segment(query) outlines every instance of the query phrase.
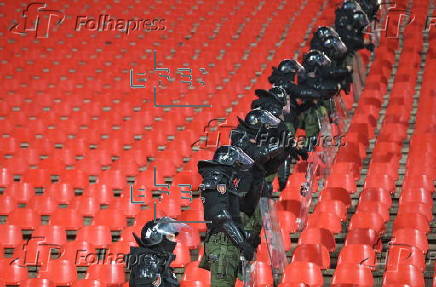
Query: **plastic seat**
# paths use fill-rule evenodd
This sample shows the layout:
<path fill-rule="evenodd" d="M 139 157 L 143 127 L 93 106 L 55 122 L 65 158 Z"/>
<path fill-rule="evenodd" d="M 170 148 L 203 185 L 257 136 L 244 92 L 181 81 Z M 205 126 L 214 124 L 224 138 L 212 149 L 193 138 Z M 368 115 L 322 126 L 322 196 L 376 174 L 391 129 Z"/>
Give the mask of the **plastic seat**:
<path fill-rule="evenodd" d="M 98 280 L 90 279 L 81 279 L 76 281 L 75 281 L 72 286 L 73 287 L 104 287 L 105 285 L 105 284 Z"/>
<path fill-rule="evenodd" d="M 338 258 L 337 265 L 344 264 L 359 264 L 375 270 L 376 256 L 374 249 L 368 245 L 364 244 L 348 244 L 343 247 L 340 253 Z"/>
<path fill-rule="evenodd" d="M 332 284 L 355 284 L 362 287 L 372 287 L 374 283 L 372 274 L 371 269 L 364 265 L 354 264 L 342 264 L 337 266 L 334 274 L 332 280 Z"/>
<path fill-rule="evenodd" d="M 24 173 L 22 181 L 31 183 L 34 187 L 40 187 L 47 188 L 51 183 L 51 178 L 47 170 L 43 169 L 29 169 Z"/>
<path fill-rule="evenodd" d="M 8 223 L 11 224 L 18 226 L 22 229 L 29 230 L 33 230 L 39 226 L 41 222 L 39 215 L 35 213 L 32 209 L 22 208 L 17 208 L 11 212 L 8 217 Z"/>
<path fill-rule="evenodd" d="M 354 244 L 362 244 L 367 245 L 380 252 L 382 247 L 380 234 L 378 234 L 375 230 L 368 228 L 357 228 L 355 229 L 349 230 L 346 237 L 345 245 Z"/>
<path fill-rule="evenodd" d="M 124 229 L 127 225 L 127 221 L 122 212 L 116 209 L 110 208 L 106 208 L 108 209 L 103 209 L 99 210 L 95 216 L 93 223 L 93 224 L 98 225 L 104 225 L 110 228 L 110 230 L 114 230 L 118 231 Z"/>
<path fill-rule="evenodd" d="M 424 253 L 424 254 L 427 253 L 428 247 L 428 243 L 427 238 L 425 233 L 416 229 L 408 229 L 404 228 L 406 229 L 400 229 L 393 232 L 392 239 L 392 244 L 402 245 L 403 244 L 407 246 L 412 246 L 416 247 Z"/>
<path fill-rule="evenodd" d="M 424 204 L 429 205 L 429 206 L 433 204 L 432 195 L 432 193 L 428 191 L 423 188 L 410 188 L 408 189 L 403 189 L 403 190 L 400 197 L 400 202 L 399 200 L 400 205 L 407 202 L 416 202 Z"/>
<path fill-rule="evenodd" d="M 356 191 L 356 184 L 354 178 L 352 174 L 332 174 L 328 177 L 327 181 L 327 185 L 326 183 L 327 188 L 343 188 L 349 193 L 355 193 Z"/>
<path fill-rule="evenodd" d="M 22 203 L 27 204 L 35 195 L 35 193 L 33 187 L 30 183 L 24 182 L 15 182 L 11 184 L 10 184 L 6 190 L 6 194 L 11 196 L 15 199 L 17 203 Z"/>
<path fill-rule="evenodd" d="M 178 242 L 179 242 L 183 245 L 188 247 L 190 249 L 196 249 L 200 246 L 201 242 L 200 235 L 196 229 L 191 229 L 189 230 L 181 230 L 176 238 Z"/>
<path fill-rule="evenodd" d="M 56 203 L 70 205 L 74 197 L 74 193 L 73 188 L 70 184 L 66 183 L 62 183 L 58 182 L 59 183 L 54 183 L 49 186 L 47 191 L 49 196 L 56 200 Z"/>
<path fill-rule="evenodd" d="M 324 189 L 321 193 L 319 201 L 330 200 L 337 200 L 342 202 L 348 208 L 351 204 L 351 199 L 346 189 L 342 188 L 329 187 L 331 188 L 329 188 Z"/>
<path fill-rule="evenodd" d="M 204 217 L 203 210 L 199 210 L 189 209 L 191 210 L 186 210 L 182 212 L 182 214 L 179 218 L 180 221 L 204 221 Z M 199 232 L 204 232 L 208 229 L 207 228 L 205 223 L 189 223 L 190 226 L 194 228 Z"/>
<path fill-rule="evenodd" d="M 390 217 L 389 210 L 386 206 L 385 204 L 380 203 L 376 201 L 371 201 L 367 200 L 369 201 L 360 201 L 358 206 L 357 209 L 358 212 L 363 212 L 374 213 L 378 214 L 382 217 L 384 222 L 385 222 L 389 221 Z"/>
<path fill-rule="evenodd" d="M 3 234 L 0 238 L 0 246 L 6 248 L 15 248 L 22 243 L 23 243 L 23 240 L 21 230 L 18 226 L 10 224 L 0 224 L 0 234 Z"/>
<path fill-rule="evenodd" d="M 87 272 L 86 279 L 92 279 L 101 281 L 104 284 L 108 286 L 118 286 L 122 284 L 126 281 L 123 265 L 119 264 L 115 264 L 115 262 L 104 264 L 95 264 L 90 266 Z"/>
<path fill-rule="evenodd" d="M 210 272 L 204 269 L 198 267 L 199 261 L 195 261 L 187 264 L 186 264 L 184 273 L 181 281 L 196 281 L 205 282 L 210 284 Z"/>
<path fill-rule="evenodd" d="M 422 203 L 416 202 L 405 202 L 401 204 L 400 203 L 398 210 L 398 215 L 400 215 L 406 213 L 415 213 L 423 215 L 427 218 L 428 222 L 431 222 L 433 218 L 432 209 L 430 206 Z"/>
<path fill-rule="evenodd" d="M 383 281 L 383 286 L 390 284 L 397 286 L 401 284 L 406 284 L 413 287 L 420 287 L 425 286 L 424 273 L 412 265 L 406 265 L 400 264 L 397 269 L 390 271 L 385 271 Z"/>
<path fill-rule="evenodd" d="M 57 210 L 51 215 L 50 220 L 50 224 L 57 225 L 61 226 L 65 228 L 65 230 L 77 230 L 83 226 L 83 219 L 77 211 L 77 210 L 70 208 L 62 208 L 64 209 L 59 209 Z"/>
<path fill-rule="evenodd" d="M 355 214 L 354 214 L 350 221 L 349 227 L 349 231 L 350 230 L 357 228 L 369 228 L 374 230 L 379 233 L 382 233 L 384 230 L 384 222 L 382 216 L 376 213 L 366 212 L 359 212 Z"/>
<path fill-rule="evenodd" d="M 189 248 L 179 242 L 177 242 L 176 247 L 174 251 L 174 253 L 176 256 L 175 260 L 172 262 L 170 266 L 173 267 L 179 268 L 184 267 L 187 263 L 191 262 L 191 258 Z"/>
<path fill-rule="evenodd" d="M 346 220 L 347 214 L 347 209 L 344 203 L 340 201 L 336 200 L 321 200 L 316 206 L 314 214 L 320 215 L 322 213 L 330 213 L 335 215 L 342 221 Z"/>
<path fill-rule="evenodd" d="M 57 202 L 50 196 L 44 195 L 37 195 L 33 197 L 32 198 L 29 203 L 29 207 L 35 211 L 37 213 L 42 216 L 47 216 L 51 215 L 57 210 L 58 206 Z"/>
<path fill-rule="evenodd" d="M 116 209 L 122 212 L 122 214 L 126 217 L 134 217 L 140 212 L 141 204 L 139 204 L 133 203 L 134 199 L 131 198 L 130 194 L 122 194 L 122 196 L 118 199 L 112 202 L 110 206 L 110 208 Z"/>
<path fill-rule="evenodd" d="M 70 241 L 66 243 L 63 247 L 63 251 L 64 251 L 61 255 L 60 259 L 65 259 L 75 263 L 76 266 L 84 267 L 88 266 L 92 264 L 98 264 L 97 252 L 94 246 L 90 243 L 86 241 L 74 240 L 75 241 Z"/>
<path fill-rule="evenodd" d="M 10 258 L 6 259 L 0 259 L 0 270 L 1 278 L 0 280 L 4 282 L 4 284 L 9 285 L 19 285 L 21 281 L 28 279 L 28 272 L 26 267 L 21 265 L 20 264 L 18 260 L 13 261 L 12 262 Z"/>
<path fill-rule="evenodd" d="M 391 271 L 399 270 L 398 269 L 400 265 L 412 265 L 419 269 L 419 270 L 423 272 L 425 271 L 426 263 L 425 255 L 417 248 L 412 246 L 400 245 L 396 245 L 394 244 L 389 247 L 387 257 L 386 270 Z"/>
<path fill-rule="evenodd" d="M 265 262 L 257 261 L 254 263 L 255 273 L 255 278 L 256 286 L 262 286 L 266 287 L 274 285 L 273 280 L 271 266 Z"/>
<path fill-rule="evenodd" d="M 57 286 L 53 282 L 48 279 L 44 278 L 45 279 L 39 278 L 30 278 L 32 279 L 28 279 L 22 282 L 20 286 L 23 287 L 53 287 Z"/>
<path fill-rule="evenodd" d="M 4 215 L 3 216 L 7 215 L 18 206 L 15 200 L 12 196 L 8 195 L 1 195 L 0 198 L 0 215 Z"/>
<path fill-rule="evenodd" d="M 101 204 L 105 204 L 109 205 L 114 199 L 114 194 L 113 192 L 108 185 L 99 183 L 95 184 L 91 184 L 85 191 L 83 195 L 96 198 L 100 203 Z"/>
<path fill-rule="evenodd" d="M 302 261 L 303 262 L 311 262 L 316 264 L 322 269 L 328 269 L 330 265 L 330 256 L 328 251 L 326 247 L 320 244 L 302 244 L 298 245 L 294 252 L 292 259 L 292 262 Z"/>
<path fill-rule="evenodd" d="M 318 287 L 324 286 L 323 278 L 322 273 L 320 269 L 316 264 L 308 262 L 293 262 L 286 266 L 282 282 L 285 283 L 304 283 L 314 287 Z"/>
<path fill-rule="evenodd" d="M 124 175 L 121 170 L 110 170 L 102 172 L 99 178 L 98 183 L 105 184 L 112 189 L 121 189 L 121 190 L 127 187 L 127 183 Z"/>
<path fill-rule="evenodd" d="M 77 170 L 76 169 L 72 170 L 65 170 L 60 176 L 61 181 L 67 183 L 71 184 L 74 188 L 81 189 L 85 189 L 89 184 L 89 178 L 88 174 L 81 170 Z"/>
<path fill-rule="evenodd" d="M 336 244 L 335 239 L 333 235 L 329 230 L 322 228 L 307 228 L 300 234 L 300 238 L 299 239 L 298 244 L 321 244 L 325 246 L 330 252 L 334 251 L 336 248 Z"/>
<path fill-rule="evenodd" d="M 406 228 L 412 228 L 427 233 L 430 231 L 430 227 L 426 217 L 423 215 L 415 213 L 402 213 L 404 214 L 397 215 L 393 225 L 393 231 Z"/>
<path fill-rule="evenodd" d="M 395 191 L 395 183 L 391 176 L 387 174 L 371 174 L 373 175 L 367 177 L 365 183 L 364 188 L 382 188 L 385 190 L 389 191 L 390 193 L 394 193 Z"/>
<path fill-rule="evenodd" d="M 100 209 L 100 203 L 97 198 L 90 196 L 81 196 L 75 198 L 72 204 L 72 208 L 76 210 L 81 216 L 90 217 L 94 217 L 96 214 Z"/>
<path fill-rule="evenodd" d="M 68 260 L 60 259 L 55 260 L 50 260 L 47 265 L 46 270 L 41 270 L 39 273 L 38 278 L 48 278 L 57 285 L 66 286 L 72 286 L 73 282 L 77 280 L 77 274 L 76 269 L 73 262 Z"/>
<path fill-rule="evenodd" d="M 44 243 L 47 244 L 57 245 L 61 245 L 65 244 L 67 238 L 65 229 L 63 227 L 54 225 L 41 225 L 32 233 L 32 237 L 41 237 Z"/>
<path fill-rule="evenodd" d="M 389 191 L 385 190 L 381 188 L 365 188 L 361 193 L 359 198 L 359 202 L 366 201 L 376 201 L 381 203 L 387 206 L 387 208 L 390 208 L 392 204 L 392 199 L 390 194 Z"/>
<path fill-rule="evenodd" d="M 93 245 L 97 248 L 107 248 L 112 242 L 112 238 L 111 233 L 108 227 L 103 225 L 94 225 L 90 226 L 87 226 L 83 227 L 79 230 L 78 231 L 77 236 L 77 240 L 83 241 L 87 241 L 92 242 Z"/>
<path fill-rule="evenodd" d="M 320 213 L 315 213 L 310 216 L 308 220 L 307 227 L 310 228 L 314 227 L 317 228 L 324 228 L 328 230 L 334 234 L 339 233 L 342 231 L 341 219 L 339 217 L 332 213 L 326 212 L 318 212 Z"/>

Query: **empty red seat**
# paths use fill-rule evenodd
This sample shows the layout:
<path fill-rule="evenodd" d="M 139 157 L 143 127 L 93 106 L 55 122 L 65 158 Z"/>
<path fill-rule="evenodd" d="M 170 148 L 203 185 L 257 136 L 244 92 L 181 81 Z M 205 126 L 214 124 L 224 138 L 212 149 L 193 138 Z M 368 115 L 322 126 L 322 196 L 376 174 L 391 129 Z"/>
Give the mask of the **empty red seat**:
<path fill-rule="evenodd" d="M 23 240 L 21 230 L 18 226 L 10 224 L 0 224 L 0 234 L 3 234 L 0 238 L 0 247 L 9 248 L 15 248 L 22 243 L 23 243 Z"/>
<path fill-rule="evenodd" d="M 3 216 L 7 215 L 18 206 L 15 200 L 12 196 L 8 195 L 1 195 L 0 198 L 0 215 L 4 215 Z"/>
<path fill-rule="evenodd" d="M 425 256 L 418 248 L 411 246 L 401 245 L 397 245 L 394 243 L 389 247 L 387 257 L 386 270 L 390 271 L 394 271 L 398 269 L 400 265 L 413 265 L 420 270 L 424 272 L 426 264 L 425 260 Z"/>
<path fill-rule="evenodd" d="M 325 185 L 329 188 L 344 188 L 348 193 L 352 193 L 356 192 L 356 185 L 353 174 L 332 174 L 328 177 L 327 181 L 327 185 Z"/>
<path fill-rule="evenodd" d="M 393 286 L 398 286 L 402 284 L 406 284 L 412 287 L 421 287 L 425 286 L 424 273 L 412 265 L 404 265 L 402 264 L 397 267 L 399 268 L 393 270 L 387 271 L 384 274 L 383 282 L 383 286 L 390 284 L 395 285 Z"/>
<path fill-rule="evenodd" d="M 281 283 L 304 283 L 314 287 L 318 287 L 324 286 L 323 278 L 322 273 L 320 269 L 316 264 L 309 262 L 293 262 L 286 266 L 283 278 Z"/>
<path fill-rule="evenodd" d="M 53 287 L 57 286 L 53 282 L 48 279 L 44 278 L 45 279 L 39 278 L 30 278 L 32 279 L 28 279 L 22 282 L 21 285 L 23 287 Z"/>
<path fill-rule="evenodd" d="M 54 199 L 60 204 L 71 204 L 72 201 L 74 197 L 74 193 L 72 185 L 71 185 L 67 183 L 63 183 L 57 182 L 58 183 L 54 183 L 49 186 L 47 191 L 48 195 Z"/>
<path fill-rule="evenodd" d="M 14 182 L 8 186 L 5 193 L 11 196 L 15 199 L 17 203 L 27 203 L 35 196 L 35 192 L 32 185 L 30 183 L 26 182 Z"/>
<path fill-rule="evenodd" d="M 98 182 L 102 184 L 106 184 L 108 186 L 112 189 L 119 189 L 121 190 L 127 187 L 127 182 L 125 178 L 125 176 L 121 170 L 109 170 L 101 173 Z"/>
<path fill-rule="evenodd" d="M 423 215 L 415 213 L 404 213 L 397 215 L 393 225 L 393 231 L 405 228 L 410 228 L 419 230 L 426 233 L 430 231 L 430 227 L 426 217 Z"/>
<path fill-rule="evenodd" d="M 34 187 L 44 187 L 44 188 L 48 187 L 51 183 L 51 178 L 49 174 L 48 170 L 42 169 L 29 169 L 24 173 L 22 181 L 25 182 L 31 183 Z"/>
<path fill-rule="evenodd" d="M 423 215 L 427 218 L 428 222 L 431 222 L 433 218 L 432 210 L 432 206 L 417 202 L 403 202 L 403 203 L 399 205 L 398 211 L 398 215 L 405 213 L 415 213 Z"/>
<path fill-rule="evenodd" d="M 427 253 L 428 248 L 428 244 L 427 237 L 425 233 L 416 229 L 409 229 L 403 228 L 405 229 L 400 229 L 393 232 L 392 239 L 392 243 L 395 244 L 399 245 L 403 244 L 407 246 L 412 246 L 416 247 L 424 253 L 424 254 Z"/>
<path fill-rule="evenodd" d="M 384 222 L 385 222 L 389 221 L 390 217 L 389 210 L 386 205 L 376 201 L 369 200 L 367 201 L 360 201 L 358 206 L 357 209 L 358 212 L 363 212 L 374 213 L 378 214 L 382 217 Z"/>
<path fill-rule="evenodd" d="M 379 233 L 382 233 L 384 229 L 384 223 L 383 219 L 380 215 L 376 213 L 364 212 L 359 212 L 355 214 L 352 216 L 349 226 L 349 230 L 352 230 L 356 228 L 367 228 L 372 229 Z"/>
<path fill-rule="evenodd" d="M 416 202 L 431 206 L 433 204 L 432 195 L 432 193 L 423 188 L 410 188 L 408 189 L 403 189 L 403 190 L 400 197 L 400 204 L 402 204 L 408 202 Z"/>
<path fill-rule="evenodd" d="M 93 225 L 91 226 L 87 226 L 83 227 L 79 230 L 78 231 L 77 236 L 77 240 L 84 241 L 92 242 L 93 245 L 97 248 L 107 248 L 112 242 L 112 238 L 110 230 L 107 226 L 101 225 Z"/>
<path fill-rule="evenodd" d="M 55 260 L 50 260 L 47 265 L 46 269 L 39 272 L 38 278 L 48 278 L 57 285 L 66 286 L 71 286 L 76 279 L 77 281 L 77 274 L 75 266 L 73 261 L 62 259 Z"/>
<path fill-rule="evenodd" d="M 363 244 L 368 245 L 374 249 L 380 252 L 382 247 L 380 234 L 375 231 L 375 230 L 368 228 L 358 228 L 350 230 L 349 230 L 346 237 L 345 245 L 352 244 Z"/>
<path fill-rule="evenodd" d="M 372 287 L 374 283 L 372 274 L 371 269 L 364 265 L 354 264 L 342 264 L 337 266 L 335 272 L 332 279 L 332 284 L 336 285 L 337 284 L 355 284 L 362 287 Z"/>
<path fill-rule="evenodd" d="M 90 243 L 86 241 L 75 240 L 73 241 L 69 241 L 63 245 L 63 252 L 60 258 L 68 260 L 74 262 L 76 266 L 80 266 L 84 267 L 93 264 L 98 264 L 98 259 L 97 252 L 94 246 Z"/>
<path fill-rule="evenodd" d="M 182 282 L 185 281 L 198 281 L 205 282 L 210 284 L 210 272 L 204 269 L 198 267 L 199 261 L 195 261 L 187 264 L 186 264 L 183 276 L 182 278 Z"/>
<path fill-rule="evenodd" d="M 342 231 L 342 227 L 341 220 L 339 217 L 332 213 L 326 212 L 321 212 L 317 213 L 311 214 L 308 220 L 307 227 L 309 228 L 313 227 L 324 228 L 335 234 L 335 233 L 339 233 Z"/>
<path fill-rule="evenodd" d="M 22 229 L 31 230 L 33 230 L 39 226 L 41 222 L 40 216 L 31 209 L 25 208 L 17 208 L 11 212 L 8 217 L 8 223 L 11 224 L 18 226 Z"/>
<path fill-rule="evenodd" d="M 386 190 L 382 188 L 366 188 L 361 192 L 359 200 L 360 202 L 365 201 L 377 201 L 387 206 L 387 208 L 390 208 L 392 204 L 392 199 L 390 193 Z"/>
<path fill-rule="evenodd" d="M 21 281 L 28 279 L 28 272 L 26 267 L 21 265 L 19 261 L 17 260 L 11 260 L 11 258 L 6 258 L 8 259 L 0 259 L 0 270 L 1 278 L 0 280 L 4 282 L 4 284 L 9 285 L 19 285 Z"/>
<path fill-rule="evenodd" d="M 97 214 L 95 216 L 93 224 L 98 225 L 104 225 L 108 227 L 112 230 L 121 230 L 127 226 L 127 221 L 125 217 L 122 213 L 122 212 L 116 209 L 110 208 L 106 208 L 108 209 L 103 209 L 99 210 Z"/>
<path fill-rule="evenodd" d="M 101 204 L 107 204 L 109 205 L 114 199 L 114 194 L 110 187 L 104 183 L 98 183 L 96 184 L 92 184 L 85 190 L 84 195 L 96 198 L 100 203 Z"/>
<path fill-rule="evenodd" d="M 179 242 L 183 245 L 187 246 L 190 249 L 197 249 L 201 243 L 200 235 L 196 229 L 191 229 L 187 230 L 181 230 L 176 238 L 178 242 Z"/>
<path fill-rule="evenodd" d="M 347 208 L 345 204 L 341 201 L 335 200 L 321 200 L 316 206 L 314 214 L 320 215 L 322 213 L 331 213 L 335 215 L 342 221 L 346 220 L 347 214 Z"/>
<path fill-rule="evenodd" d="M 336 246 L 336 244 L 335 239 L 333 235 L 329 230 L 322 228 L 307 228 L 300 234 L 300 238 L 299 239 L 298 244 L 321 244 L 325 246 L 330 252 L 335 250 Z"/>
<path fill-rule="evenodd" d="M 83 220 L 82 216 L 78 213 L 76 209 L 68 208 L 57 209 L 51 216 L 50 219 L 50 224 L 62 226 L 63 227 L 67 230 L 77 230 L 83 226 Z"/>
<path fill-rule="evenodd" d="M 191 259 L 190 252 L 188 247 L 178 242 L 174 251 L 174 253 L 176 256 L 175 260 L 171 263 L 171 266 L 180 268 L 185 266 L 187 263 L 191 262 Z"/>
<path fill-rule="evenodd" d="M 76 281 L 75 281 L 72 286 L 73 287 L 102 287 L 106 286 L 105 284 L 98 280 L 92 279 L 81 279 Z"/>
<path fill-rule="evenodd" d="M 344 246 L 339 255 L 337 265 L 344 264 L 360 264 L 370 268 L 375 268 L 376 259 L 376 255 L 374 250 L 371 246 L 364 244 L 348 244 Z"/>
<path fill-rule="evenodd" d="M 31 208 L 40 215 L 46 216 L 51 215 L 56 211 L 58 207 L 58 203 L 50 196 L 46 195 L 37 195 L 33 197 L 32 198 L 29 203 L 29 207 Z"/>
<path fill-rule="evenodd" d="M 61 226 L 51 225 L 41 225 L 32 233 L 32 237 L 38 237 L 42 238 L 42 239 L 45 244 L 62 245 L 66 242 L 66 233 L 65 229 Z"/>
<path fill-rule="evenodd" d="M 118 199 L 112 202 L 112 204 L 110 207 L 118 210 L 122 212 L 122 214 L 126 217 L 134 217 L 140 212 L 141 204 L 132 203 L 135 201 L 130 195 L 131 194 L 122 194 L 122 196 Z"/>
<path fill-rule="evenodd" d="M 346 190 L 347 189 L 341 188 L 329 187 L 331 188 L 325 188 L 321 193 L 320 197 L 320 201 L 329 200 L 337 200 L 342 202 L 348 208 L 351 204 L 351 200 L 350 196 Z"/>
<path fill-rule="evenodd" d="M 292 259 L 292 262 L 300 261 L 307 262 L 311 262 L 316 264 L 322 269 L 328 269 L 330 265 L 330 256 L 328 251 L 326 247 L 320 244 L 302 244 L 298 245 L 294 252 Z"/>
<path fill-rule="evenodd" d="M 94 217 L 96 213 L 100 210 L 100 203 L 97 198 L 90 196 L 81 196 L 75 198 L 72 204 L 72 208 L 76 210 L 81 216 L 90 217 Z"/>
<path fill-rule="evenodd" d="M 115 264 L 115 262 L 110 263 L 102 264 L 95 264 L 90 266 L 87 272 L 86 279 L 92 279 L 100 281 L 107 286 L 118 286 L 122 284 L 126 281 L 123 265 L 119 264 Z"/>

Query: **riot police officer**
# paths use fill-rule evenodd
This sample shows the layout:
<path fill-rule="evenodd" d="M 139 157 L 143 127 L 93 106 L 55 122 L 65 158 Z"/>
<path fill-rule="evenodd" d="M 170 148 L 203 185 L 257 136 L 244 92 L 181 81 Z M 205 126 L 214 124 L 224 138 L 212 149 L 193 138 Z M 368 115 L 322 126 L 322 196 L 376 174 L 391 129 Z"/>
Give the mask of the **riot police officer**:
<path fill-rule="evenodd" d="M 245 208 L 239 203 L 244 202 L 238 187 L 240 179 L 240 171 L 247 171 L 252 168 L 254 161 L 244 152 L 240 148 L 233 146 L 220 146 L 215 152 L 212 160 L 203 160 L 198 162 L 198 169 L 203 179 L 200 189 L 204 208 L 204 220 L 211 222 L 207 224 L 208 229 L 205 241 L 205 253 L 199 266 L 211 272 L 211 286 L 216 287 L 227 287 L 234 286 L 238 273 L 242 256 L 244 260 L 251 261 L 255 251 L 254 245 L 258 244 L 258 238 L 255 238 L 243 229 L 240 214 L 240 210 L 250 212 L 243 209 Z"/>
<path fill-rule="evenodd" d="M 357 51 L 365 48 L 371 51 L 373 51 L 375 47 L 374 44 L 365 41 L 363 32 L 367 25 L 369 25 L 369 20 L 367 16 L 358 3 L 354 0 L 346 0 L 341 7 L 336 10 L 335 28 L 340 37 L 347 47 L 348 53 L 352 55 Z"/>
<path fill-rule="evenodd" d="M 173 252 L 176 246 L 176 237 L 179 231 L 183 228 L 188 228 L 185 224 L 176 222 L 173 218 L 163 217 L 147 222 L 142 229 L 140 237 L 133 233 L 134 238 L 139 247 L 131 247 L 128 257 L 128 267 L 131 271 L 130 276 L 129 286 L 134 287 L 149 287 L 153 286 L 160 287 L 175 287 L 179 286 L 177 279 L 170 265 L 175 258 Z"/>

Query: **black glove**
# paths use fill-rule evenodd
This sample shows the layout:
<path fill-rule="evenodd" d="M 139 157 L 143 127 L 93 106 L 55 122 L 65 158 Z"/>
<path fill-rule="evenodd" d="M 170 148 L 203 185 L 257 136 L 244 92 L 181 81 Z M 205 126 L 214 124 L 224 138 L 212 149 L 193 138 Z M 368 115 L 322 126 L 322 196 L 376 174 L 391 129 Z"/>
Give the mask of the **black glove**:
<path fill-rule="evenodd" d="M 260 243 L 261 243 L 261 239 L 259 235 L 252 232 L 245 231 L 246 236 L 246 240 L 255 250 Z"/>
<path fill-rule="evenodd" d="M 290 157 L 291 157 L 297 160 L 297 161 L 302 160 L 307 160 L 308 158 L 308 154 L 307 150 L 303 148 L 299 149 L 292 147 L 289 149 Z"/>
<path fill-rule="evenodd" d="M 306 148 L 297 148 L 296 150 L 297 154 L 301 157 L 302 160 L 307 160 L 308 158 L 308 152 Z"/>

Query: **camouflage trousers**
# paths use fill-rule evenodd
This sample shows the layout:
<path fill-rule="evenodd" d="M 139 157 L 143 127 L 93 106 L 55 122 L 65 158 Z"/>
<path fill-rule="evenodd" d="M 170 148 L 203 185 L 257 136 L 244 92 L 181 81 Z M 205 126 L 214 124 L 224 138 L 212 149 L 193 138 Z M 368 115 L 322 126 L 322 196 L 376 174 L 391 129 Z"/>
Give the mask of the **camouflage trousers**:
<path fill-rule="evenodd" d="M 231 241 L 225 233 L 221 232 L 217 232 L 217 233 L 210 235 L 205 242 L 204 255 L 199 265 L 199 267 L 203 268 L 211 272 L 211 287 L 234 287 L 238 274 L 240 263 L 240 251 Z"/>

